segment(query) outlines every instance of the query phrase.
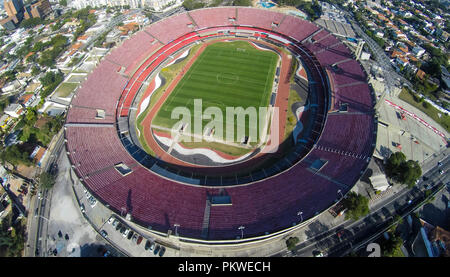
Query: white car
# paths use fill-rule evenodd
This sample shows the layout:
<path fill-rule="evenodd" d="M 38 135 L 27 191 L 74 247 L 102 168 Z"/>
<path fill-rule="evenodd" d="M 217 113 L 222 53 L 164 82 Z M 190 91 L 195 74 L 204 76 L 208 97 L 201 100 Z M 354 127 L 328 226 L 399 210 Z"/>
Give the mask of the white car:
<path fill-rule="evenodd" d="M 127 237 L 127 236 L 130 231 L 130 229 L 126 229 L 122 235 L 123 237 Z"/>
<path fill-rule="evenodd" d="M 324 257 L 323 253 L 321 252 L 314 254 L 314 257 Z"/>
<path fill-rule="evenodd" d="M 114 221 L 115 220 L 114 217 L 110 217 L 107 222 L 109 223 L 107 224 L 112 224 Z"/>

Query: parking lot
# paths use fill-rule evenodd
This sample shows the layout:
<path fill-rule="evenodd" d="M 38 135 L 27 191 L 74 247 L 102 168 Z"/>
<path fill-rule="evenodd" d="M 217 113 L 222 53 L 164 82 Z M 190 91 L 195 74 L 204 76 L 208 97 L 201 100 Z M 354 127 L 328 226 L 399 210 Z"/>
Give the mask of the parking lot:
<path fill-rule="evenodd" d="M 407 115 L 403 114 L 398 110 L 386 103 L 382 103 L 379 109 L 380 118 L 379 119 L 376 149 L 374 155 L 381 157 L 389 157 L 390 154 L 398 151 L 402 151 L 408 159 L 416 160 L 420 163 L 430 158 L 435 153 L 440 151 L 445 147 L 445 143 L 441 136 L 440 136 L 425 126 L 417 120 Z M 438 123 L 430 122 L 430 124 L 436 124 Z"/>
<path fill-rule="evenodd" d="M 135 257 L 160 257 L 165 255 L 166 248 L 155 241 L 155 239 L 149 237 L 141 234 L 136 231 L 129 226 L 123 221 L 113 215 L 104 223 L 100 232 L 104 236 L 118 244 L 123 248 L 133 252 Z"/>
<path fill-rule="evenodd" d="M 48 221 L 47 244 L 45 248 L 46 256 L 71 257 L 98 257 L 103 256 L 108 252 L 116 256 L 122 255 L 113 249 L 91 226 L 83 217 L 73 196 L 73 192 L 71 188 L 68 170 L 70 166 L 67 161 L 66 153 L 62 153 L 59 160 L 59 171 L 55 185 L 52 193 L 51 202 L 51 211 L 48 219 L 44 217 L 44 221 Z"/>
<path fill-rule="evenodd" d="M 112 244 L 126 255 L 136 257 L 157 257 L 176 256 L 176 250 L 166 246 L 169 244 L 162 242 L 160 238 L 156 239 L 150 232 L 137 231 L 137 228 L 131 226 L 121 217 L 114 214 L 106 207 L 92 196 L 79 182 L 75 182 L 74 188 L 79 204 L 79 214 L 83 213 L 90 222 L 98 230 L 98 234 L 91 225 L 92 231 L 96 232 L 98 237 L 103 236 L 105 240 Z M 138 240 L 140 241 L 138 245 Z"/>

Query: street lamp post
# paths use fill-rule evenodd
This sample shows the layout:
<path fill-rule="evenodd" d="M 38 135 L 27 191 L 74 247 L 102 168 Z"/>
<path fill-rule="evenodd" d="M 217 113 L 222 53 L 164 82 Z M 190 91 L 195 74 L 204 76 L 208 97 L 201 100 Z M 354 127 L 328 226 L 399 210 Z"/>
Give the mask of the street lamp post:
<path fill-rule="evenodd" d="M 243 230 L 246 228 L 243 226 L 238 227 L 239 230 L 241 230 L 241 239 L 243 239 Z"/>
<path fill-rule="evenodd" d="M 175 230 L 175 235 L 178 236 L 177 228 L 181 226 L 180 225 L 176 223 L 174 224 Z"/>
<path fill-rule="evenodd" d="M 336 192 L 341 195 L 341 200 L 343 197 L 343 195 L 340 189 Z"/>
<path fill-rule="evenodd" d="M 302 216 L 303 212 L 301 211 L 300 211 L 296 214 L 301 217 L 301 219 L 300 224 L 303 220 L 303 217 Z"/>

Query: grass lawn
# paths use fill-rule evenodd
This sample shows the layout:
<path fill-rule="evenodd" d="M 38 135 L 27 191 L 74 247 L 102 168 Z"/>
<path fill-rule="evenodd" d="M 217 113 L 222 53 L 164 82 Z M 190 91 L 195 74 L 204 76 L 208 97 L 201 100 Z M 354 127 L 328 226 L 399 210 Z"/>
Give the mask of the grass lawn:
<path fill-rule="evenodd" d="M 66 97 L 70 95 L 75 89 L 78 85 L 77 83 L 62 83 L 58 88 L 55 93 L 58 97 Z"/>
<path fill-rule="evenodd" d="M 289 94 L 288 103 L 288 109 L 286 121 L 284 139 L 286 139 L 292 132 L 297 122 L 297 121 L 296 117 L 292 111 L 291 107 L 293 103 L 299 102 L 302 100 L 301 98 L 295 90 L 291 89 Z"/>
<path fill-rule="evenodd" d="M 191 67 L 185 74 L 158 112 L 153 121 L 154 125 L 170 128 L 180 119 L 171 119 L 171 112 L 177 107 L 186 107 L 194 120 L 194 99 L 202 99 L 202 113 L 209 107 L 219 107 L 225 120 L 225 111 L 227 107 L 241 107 L 245 109 L 252 106 L 258 111 L 259 107 L 268 107 L 278 58 L 274 52 L 258 50 L 244 40 L 235 42 L 220 42 L 207 46 Z M 241 138 L 237 138 L 236 124 L 237 118 L 236 115 L 233 127 L 235 131 L 234 142 L 240 142 Z M 248 119 L 245 119 L 245 134 L 250 134 Z M 226 137 L 227 126 L 224 121 L 222 140 Z M 211 120 L 202 120 L 203 128 Z M 194 132 L 193 119 L 189 128 Z"/>
<path fill-rule="evenodd" d="M 404 101 L 412 105 L 420 110 L 429 116 L 440 125 L 448 132 L 450 132 L 450 116 L 446 115 L 442 113 L 431 105 L 430 104 L 425 107 L 424 108 L 423 102 L 421 103 L 416 101 L 413 95 L 408 90 L 404 89 L 403 88 L 400 94 L 399 93 L 399 98 Z M 441 114 L 441 117 L 438 116 L 438 114 Z"/>
<path fill-rule="evenodd" d="M 143 131 L 142 122 L 161 96 L 167 87 L 173 79 L 180 71 L 184 66 L 194 55 L 200 48 L 200 45 L 194 45 L 190 50 L 188 57 L 182 61 L 164 68 L 164 70 L 160 73 L 166 80 L 165 84 L 152 93 L 149 104 L 145 111 L 138 116 L 136 120 L 136 127 L 140 134 L 139 139 L 142 146 L 146 152 L 154 156 L 155 156 L 155 152 L 148 146 L 143 135 Z"/>

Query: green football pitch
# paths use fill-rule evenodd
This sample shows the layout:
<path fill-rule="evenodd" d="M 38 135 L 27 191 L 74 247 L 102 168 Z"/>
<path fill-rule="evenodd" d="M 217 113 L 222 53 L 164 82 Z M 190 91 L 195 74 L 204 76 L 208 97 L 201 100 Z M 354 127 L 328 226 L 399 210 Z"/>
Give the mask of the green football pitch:
<path fill-rule="evenodd" d="M 237 41 L 233 42 L 218 42 L 207 46 L 176 86 L 158 112 L 152 122 L 152 127 L 172 128 L 180 119 L 171 119 L 172 111 L 178 107 L 185 107 L 191 112 L 191 121 L 189 126 L 191 133 L 195 133 L 194 120 L 194 99 L 202 99 L 202 113 L 209 107 L 217 107 L 222 111 L 223 119 L 223 139 L 226 135 L 227 125 L 234 124 L 235 141 L 239 142 L 242 138 L 237 138 L 238 119 L 236 115 L 233 123 L 226 122 L 226 107 L 241 107 L 245 110 L 250 107 L 255 107 L 259 119 L 259 107 L 268 107 L 278 58 L 277 54 L 271 51 L 265 51 L 257 49 L 245 41 Z M 250 132 L 248 117 L 247 116 L 244 128 L 247 136 Z M 207 123 L 212 120 L 202 120 L 202 132 Z M 258 124 L 254 124 L 258 130 Z"/>

